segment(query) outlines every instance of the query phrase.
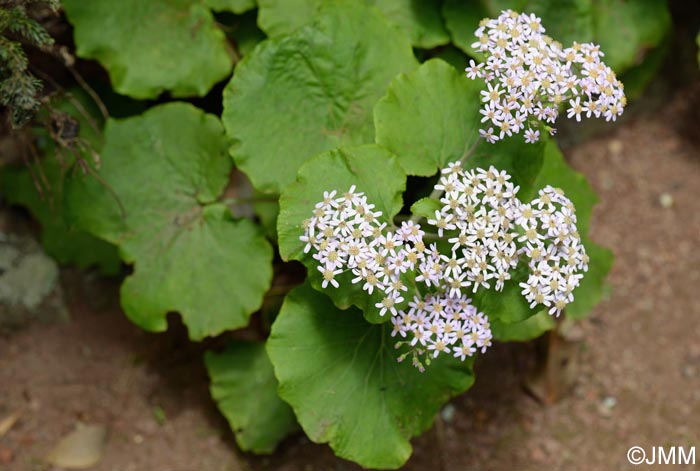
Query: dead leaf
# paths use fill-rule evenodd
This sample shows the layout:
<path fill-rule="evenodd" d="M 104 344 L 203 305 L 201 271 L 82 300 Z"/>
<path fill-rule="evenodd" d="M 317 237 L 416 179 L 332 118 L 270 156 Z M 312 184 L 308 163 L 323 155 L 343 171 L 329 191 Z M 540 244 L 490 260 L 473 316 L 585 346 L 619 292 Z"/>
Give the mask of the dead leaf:
<path fill-rule="evenodd" d="M 14 425 L 20 417 L 20 412 L 16 411 L 0 421 L 0 437 L 4 436 Z"/>
<path fill-rule="evenodd" d="M 48 463 L 61 467 L 71 469 L 83 469 L 91 467 L 98 463 L 102 458 L 107 442 L 107 428 L 101 425 L 84 425 L 80 424 L 71 432 L 62 438 L 47 455 L 45 459 Z"/>

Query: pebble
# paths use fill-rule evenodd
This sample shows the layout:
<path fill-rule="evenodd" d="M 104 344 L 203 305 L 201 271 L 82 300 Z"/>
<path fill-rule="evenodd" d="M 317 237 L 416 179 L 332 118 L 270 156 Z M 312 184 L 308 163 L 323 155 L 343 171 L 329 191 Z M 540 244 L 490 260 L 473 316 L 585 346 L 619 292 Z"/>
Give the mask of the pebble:
<path fill-rule="evenodd" d="M 622 153 L 624 146 L 622 141 L 618 139 L 611 139 L 608 144 L 608 149 L 610 153 L 614 156 L 620 155 Z"/>
<path fill-rule="evenodd" d="M 674 200 L 672 195 L 668 193 L 662 193 L 659 197 L 659 202 L 662 207 L 666 209 L 670 208 L 673 206 Z"/>
<path fill-rule="evenodd" d="M 441 413 L 441 417 L 443 421 L 447 423 L 451 423 L 454 421 L 456 414 L 456 408 L 450 403 L 449 403 L 442 409 Z"/>
<path fill-rule="evenodd" d="M 613 396 L 608 396 L 603 399 L 602 404 L 605 408 L 610 409 L 614 408 L 616 406 L 617 402 L 616 398 L 612 397 Z"/>
<path fill-rule="evenodd" d="M 695 368 L 691 365 L 687 365 L 683 368 L 682 373 L 685 378 L 691 378 L 695 376 Z"/>
<path fill-rule="evenodd" d="M 600 403 L 598 407 L 599 413 L 604 417 L 609 417 L 612 415 L 612 411 L 617 404 L 617 400 L 612 396 L 608 396 L 603 399 Z"/>

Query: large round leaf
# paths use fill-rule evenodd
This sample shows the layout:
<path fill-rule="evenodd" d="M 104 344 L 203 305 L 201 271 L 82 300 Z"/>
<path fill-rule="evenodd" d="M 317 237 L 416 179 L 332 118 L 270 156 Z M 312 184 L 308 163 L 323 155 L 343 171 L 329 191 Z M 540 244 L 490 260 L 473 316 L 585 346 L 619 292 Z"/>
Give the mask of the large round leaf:
<path fill-rule="evenodd" d="M 258 228 L 248 220 L 233 221 L 227 208 L 215 202 L 228 181 L 231 163 L 226 154 L 227 144 L 221 124 L 215 116 L 208 115 L 188 104 L 172 103 L 153 108 L 139 117 L 107 122 L 100 174 L 102 182 L 89 175 L 72 181 L 67 195 L 70 214 L 76 224 L 119 246 L 124 260 L 135 265 L 134 272 L 122 285 L 122 305 L 127 315 L 137 324 L 148 330 L 160 331 L 167 329 L 166 314 L 170 311 L 180 311 L 192 339 L 197 339 L 246 325 L 250 314 L 261 305 L 263 295 L 270 283 L 272 250 Z"/>
<path fill-rule="evenodd" d="M 154 98 L 164 91 L 169 91 L 175 96 L 205 95 L 215 83 L 225 78 L 232 68 L 232 62 L 228 54 L 224 33 L 216 27 L 211 11 L 198 0 L 88 0 L 63 0 L 68 19 L 73 24 L 77 52 L 79 56 L 100 61 L 108 71 L 116 92 L 136 98 Z"/>
<path fill-rule="evenodd" d="M 390 23 L 400 28 L 408 37 L 414 46 L 428 49 L 440 45 L 448 43 L 450 38 L 444 25 L 440 11 L 440 2 L 436 0 L 365 0 L 369 5 L 374 5 L 380 10 Z M 273 37 L 291 33 L 297 29 L 310 23 L 320 8 L 337 0 L 259 0 L 259 25 L 269 35 Z"/>
<path fill-rule="evenodd" d="M 375 211 L 382 211 L 381 221 L 389 223 L 402 207 L 402 194 L 405 189 L 406 177 L 395 156 L 382 147 L 373 144 L 354 147 L 337 149 L 320 154 L 309 160 L 299 169 L 297 180 L 286 188 L 280 198 L 280 213 L 277 226 L 280 255 L 285 260 L 293 259 L 301 261 L 307 266 L 312 285 L 328 294 L 340 308 L 344 309 L 354 304 L 366 311 L 375 311 L 374 304 L 382 299 L 378 292 L 368 297 L 359 284 L 351 284 L 354 277 L 350 271 L 338 276 L 340 287 L 321 289 L 322 278 L 317 269 L 318 261 L 312 258 L 312 254 L 303 252 L 305 244 L 299 238 L 304 232 L 301 226 L 302 222 L 313 215 L 314 205 L 323 199 L 323 192 L 335 190 L 341 193 L 347 191 L 352 185 L 356 186 L 358 192 L 364 192 L 370 203 L 375 205 Z M 375 321 L 388 321 L 387 317 Z"/>
<path fill-rule="evenodd" d="M 270 193 L 278 192 L 293 180 L 300 165 L 312 155 L 343 145 L 373 142 L 374 134 L 371 109 L 375 102 L 384 92 L 389 81 L 398 73 L 412 69 L 416 64 L 410 45 L 403 35 L 387 24 L 377 11 L 360 3 L 335 2 L 323 10 L 316 24 L 298 30 L 291 35 L 265 41 L 238 64 L 235 76 L 225 89 L 223 119 L 227 132 L 234 142 L 231 153 L 240 168 L 244 170 L 258 190 Z"/>
<path fill-rule="evenodd" d="M 479 139 L 480 117 L 479 110 L 481 82 L 470 80 L 447 63 L 439 59 L 428 61 L 412 72 L 400 75 L 392 81 L 387 94 L 375 105 L 374 112 L 376 142 L 388 148 L 398 156 L 400 164 L 409 175 L 430 176 L 451 162 L 458 160 Z"/>
<path fill-rule="evenodd" d="M 352 460 L 367 468 L 391 469 L 400 467 L 411 454 L 410 438 L 426 430 L 432 423 L 435 415 L 448 399 L 467 390 L 474 381 L 470 361 L 464 362 L 442 355 L 421 373 L 408 362 L 398 363 L 396 359 L 399 353 L 394 347 L 395 340 L 388 335 L 390 328 L 386 325 L 369 325 L 356 309 L 340 311 L 322 294 L 304 285 L 290 292 L 272 328 L 267 347 L 279 384 L 279 395 L 292 406 L 300 423 L 311 440 L 330 444 L 337 456 Z"/>
<path fill-rule="evenodd" d="M 211 381 L 210 391 L 221 412 L 227 419 L 239 445 L 242 450 L 257 453 L 271 453 L 280 441 L 296 427 L 296 421 L 292 410 L 289 405 L 282 401 L 277 394 L 278 383 L 263 343 L 255 342 L 235 342 L 221 353 L 207 352 L 205 362 Z"/>

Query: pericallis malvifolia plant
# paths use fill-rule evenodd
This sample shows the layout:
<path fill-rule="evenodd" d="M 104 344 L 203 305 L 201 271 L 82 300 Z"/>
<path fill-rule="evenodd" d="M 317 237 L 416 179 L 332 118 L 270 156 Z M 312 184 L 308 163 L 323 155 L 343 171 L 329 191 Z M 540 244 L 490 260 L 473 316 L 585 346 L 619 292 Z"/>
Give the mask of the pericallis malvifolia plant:
<path fill-rule="evenodd" d="M 528 279 L 518 284 L 531 308 L 544 307 L 550 315 L 558 317 L 574 298 L 573 294 L 588 268 L 588 258 L 577 227 L 576 209 L 561 189 L 546 185 L 531 202 L 521 202 L 517 196 L 519 187 L 510 182 L 510 174 L 496 168 L 467 170 L 462 167 L 468 153 L 461 161 L 447 165 L 434 188 L 442 205 L 427 222 L 429 233 L 415 220 L 404 221 L 398 225 L 378 222 L 382 214 L 355 185 L 344 192 L 324 191 L 310 218 L 303 222 L 305 253 L 312 251 L 323 279 L 322 288 L 339 288 L 336 276 L 349 271 L 368 296 L 378 290 L 383 298 L 375 305 L 381 316 L 390 315 L 397 349 L 405 347 L 397 361 L 411 357 L 413 365 L 421 371 L 442 353 L 464 360 L 487 349 L 493 340 L 487 312 L 479 312 L 468 296 L 480 290 L 501 290 L 521 262 L 528 266 Z M 506 10 L 497 18 L 483 20 L 475 34 L 480 39 L 473 46 L 486 55 L 486 62 L 477 64 L 472 60 L 466 70 L 468 78 L 484 78 L 489 89 L 481 92 L 484 104 L 481 113 L 496 129 L 479 130 L 482 138 L 491 143 L 523 131 L 527 143 L 539 140 L 538 121 L 554 123 L 561 105 L 568 99 L 567 115 L 580 121 L 582 114 L 613 120 L 622 113 L 626 102 L 622 84 L 603 62 L 599 45 L 577 43 L 566 49 L 546 35 L 538 17 Z M 416 294 L 406 300 L 408 285 L 414 286 Z"/>

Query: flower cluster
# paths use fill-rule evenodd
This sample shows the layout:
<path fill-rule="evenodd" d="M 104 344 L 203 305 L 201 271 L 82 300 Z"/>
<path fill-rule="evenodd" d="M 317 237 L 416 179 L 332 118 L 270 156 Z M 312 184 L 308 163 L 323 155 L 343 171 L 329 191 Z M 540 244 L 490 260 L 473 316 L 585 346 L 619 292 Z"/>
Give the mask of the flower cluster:
<path fill-rule="evenodd" d="M 353 186 L 345 193 L 338 196 L 336 191 L 324 192 L 323 200 L 315 205 L 312 217 L 303 222 L 304 234 L 299 238 L 306 244 L 303 252 L 308 253 L 313 249 L 313 258 L 319 262 L 317 268 L 322 276 L 322 287 L 340 287 L 337 277 L 348 271 L 352 273 L 351 283 L 360 284 L 367 293 L 382 292 L 382 300 L 375 305 L 381 316 L 390 314 L 394 328 L 393 335 L 412 336 L 409 340 L 397 343 L 397 349 L 404 343 L 410 344 L 410 351 L 400 356 L 399 362 L 411 353 L 415 367 L 424 370 L 423 364 L 443 353 L 450 353 L 463 360 L 479 349 L 483 352 L 490 345 L 492 337 L 487 318 L 483 313 L 478 313 L 471 300 L 462 295 L 456 279 L 468 287 L 474 282 L 474 290 L 481 285 L 489 286 L 490 268 L 479 263 L 488 251 L 478 228 L 464 237 L 464 256 L 458 260 L 465 266 L 454 266 L 456 256 L 446 257 L 440 254 L 435 243 L 427 248 L 423 240 L 424 232 L 419 225 L 411 221 L 405 221 L 394 231 L 387 230 L 387 224 L 380 222 L 381 213 Z M 458 224 L 467 231 L 468 208 L 463 211 L 455 206 L 447 205 L 437 218 L 451 221 L 444 227 L 441 222 L 434 222 L 440 234 Z M 404 294 L 408 289 L 402 280 L 402 274 L 411 273 L 415 280 L 434 293 L 422 297 L 415 295 L 405 308 Z M 458 166 L 451 166 L 449 174 L 440 181 L 449 188 L 454 184 L 462 188 L 462 183 L 456 181 L 454 176 L 461 175 L 467 179 L 467 174 L 458 172 Z M 472 174 L 474 183 L 482 183 L 487 173 L 479 170 L 479 174 Z M 474 197 L 490 191 L 485 188 L 475 188 Z M 472 202 L 482 208 L 483 196 Z M 495 169 L 490 169 L 490 175 L 496 179 Z M 466 258 L 473 252 L 476 258 Z M 447 199 L 454 196 L 452 189 Z"/>
<path fill-rule="evenodd" d="M 374 305 L 382 316 L 389 314 L 393 327 L 392 336 L 400 338 L 395 347 L 408 346 L 409 350 L 398 357 L 400 362 L 412 354 L 414 364 L 421 370 L 442 352 L 462 360 L 491 345 L 492 335 L 487 316 L 478 311 L 467 296 L 481 288 L 501 290 L 522 257 L 526 259 L 530 269 L 528 280 L 520 285 L 531 308 L 541 304 L 557 317 L 567 303 L 573 300 L 572 292 L 579 283 L 588 261 L 577 230 L 574 206 L 562 191 L 548 186 L 531 203 L 523 204 L 516 198 L 519 188 L 510 181 L 510 175 L 495 168 L 464 170 L 458 162 L 443 170 L 435 189 L 441 192 L 440 207 L 427 222 L 436 231 L 431 236 L 441 239 L 442 252 L 434 242 L 427 247 L 424 240 L 428 237 L 421 226 L 412 221 L 404 221 L 399 228 L 381 221 L 381 214 L 354 185 L 346 193 L 324 192 L 323 200 L 315 205 L 312 217 L 303 222 L 304 234 L 299 238 L 306 243 L 305 253 L 311 252 L 322 278 L 322 287 L 340 287 L 339 277 L 351 273 L 345 280 L 360 285 L 368 294 L 379 293 L 382 300 Z"/>
<path fill-rule="evenodd" d="M 490 288 L 493 282 L 496 290 L 502 290 L 506 280 L 510 279 L 510 272 L 517 264 L 517 248 L 515 242 L 516 233 L 512 232 L 514 217 L 519 201 L 516 197 L 519 187 L 513 185 L 506 171 L 499 172 L 493 165 L 487 170 L 479 169 L 464 171 L 459 163 L 454 163 L 442 171 L 441 177 L 435 188 L 444 192 L 440 200 L 443 205 L 427 223 L 436 226 L 439 238 L 447 233 L 447 240 L 451 245 L 450 255 L 440 255 L 439 271 L 427 267 L 425 272 L 422 265 L 417 281 L 425 280 L 437 282 L 441 276 L 451 296 L 461 297 L 463 288 L 470 288 L 475 293 L 479 287 Z"/>
<path fill-rule="evenodd" d="M 332 285 L 337 288 L 340 284 L 335 277 L 349 270 L 353 275 L 352 283 L 361 283 L 363 289 L 370 295 L 376 290 L 383 293 L 383 299 L 376 305 L 382 316 L 388 312 L 392 315 L 398 315 L 397 306 L 404 302 L 403 293 L 408 289 L 401 280 L 402 275 L 414 269 L 425 257 L 426 247 L 422 238 L 424 234 L 419 225 L 409 221 L 405 222 L 395 231 L 385 232 L 387 224 L 379 221 L 381 211 L 374 211 L 374 205 L 369 203 L 365 195 L 352 186 L 349 191 L 336 198 L 336 191 L 324 192 L 324 200 L 316 204 L 313 217 L 303 222 L 305 233 L 300 239 L 307 243 L 304 250 L 307 254 L 313 248 L 315 252 L 312 257 L 320 262 L 317 268 L 323 277 L 322 288 Z"/>
<path fill-rule="evenodd" d="M 525 245 L 519 250 L 527 256 L 530 272 L 527 282 L 521 283 L 522 293 L 533 308 L 537 305 L 544 305 L 548 310 L 549 314 L 558 316 L 567 304 L 573 300 L 573 291 L 578 285 L 583 276 L 579 271 L 587 271 L 589 259 L 582 244 L 576 225 L 575 207 L 560 189 L 548 186 L 539 192 L 539 197 L 528 204 L 521 204 L 515 222 L 525 231 L 517 240 Z"/>
<path fill-rule="evenodd" d="M 568 102 L 567 117 L 581 121 L 581 115 L 602 117 L 609 121 L 622 114 L 626 101 L 622 83 L 618 81 L 615 74 L 601 59 L 604 55 L 599 46 L 591 43 L 575 43 L 567 49 L 546 35 L 540 19 L 533 14 L 519 14 L 507 9 L 497 19 L 483 19 L 475 33 L 479 40 L 471 46 L 486 55 L 486 63 L 475 64 L 472 60 L 466 70 L 469 79 L 482 78 L 487 82 L 487 90 L 481 91 L 483 107 L 480 111 L 487 128 L 479 133 L 490 143 L 524 130 L 525 141 L 532 144 L 539 139 L 538 122 L 554 123 L 561 105 Z M 552 135 L 556 130 L 547 125 Z"/>
<path fill-rule="evenodd" d="M 416 294 L 410 303 L 408 311 L 403 311 L 391 319 L 393 326 L 392 337 L 399 336 L 408 340 L 397 342 L 397 348 L 408 343 L 412 348 L 397 359 L 402 362 L 407 356 L 412 355 L 414 365 L 422 371 L 424 370 L 423 362 L 430 364 L 430 357 L 435 358 L 441 353 L 451 353 L 454 357 L 462 360 L 475 354 L 478 349 L 483 353 L 491 345 L 492 337 L 488 318 L 471 304 L 471 300 L 463 296 L 454 297 L 445 294 L 441 295 L 428 295 L 422 298 Z M 422 356 L 427 357 L 423 361 Z"/>

